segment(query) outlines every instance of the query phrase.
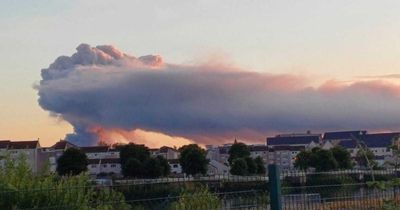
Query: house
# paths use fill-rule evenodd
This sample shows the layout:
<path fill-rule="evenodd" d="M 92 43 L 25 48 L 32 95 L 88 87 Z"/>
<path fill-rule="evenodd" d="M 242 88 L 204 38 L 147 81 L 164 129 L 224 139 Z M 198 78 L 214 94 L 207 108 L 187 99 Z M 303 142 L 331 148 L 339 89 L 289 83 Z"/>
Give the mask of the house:
<path fill-rule="evenodd" d="M 393 157 L 393 152 L 390 146 L 399 144 L 399 139 L 400 133 L 376 133 L 374 134 L 368 134 L 362 135 L 358 137 L 359 143 L 371 150 L 375 156 L 375 160 L 378 164 L 378 166 L 382 166 Z M 359 150 L 359 146 L 357 144 L 356 140 L 342 140 L 337 144 L 347 149 L 350 153 L 352 158 L 356 158 Z"/>
<path fill-rule="evenodd" d="M 83 152 L 87 155 L 88 159 L 108 159 L 106 158 L 115 159 L 119 159 L 119 152 L 117 149 L 107 146 L 92 146 L 88 147 L 80 147 Z"/>
<path fill-rule="evenodd" d="M 230 168 L 226 165 L 222 163 L 215 160 L 210 160 L 210 161 L 207 167 L 207 175 L 229 175 L 230 171 Z"/>
<path fill-rule="evenodd" d="M 38 140 L 24 141 L 16 141 L 4 140 L 0 140 L 0 156 L 2 157 L 9 156 L 12 160 L 17 161 L 22 157 L 26 159 L 26 162 L 31 169 L 33 173 L 36 173 L 40 171 L 40 169 L 38 165 L 38 156 L 40 145 Z M 3 162 L 3 160 L 1 164 L 5 163 Z"/>
<path fill-rule="evenodd" d="M 120 176 L 122 172 L 121 170 L 120 155 L 118 149 L 107 146 L 91 146 L 89 147 L 81 147 L 81 150 L 86 154 L 89 161 L 88 168 L 88 170 L 91 175 L 108 174 L 114 174 L 118 176 Z"/>
<path fill-rule="evenodd" d="M 57 159 L 63 154 L 66 149 L 71 148 L 77 148 L 79 147 L 69 142 L 64 140 L 57 141 L 53 146 L 49 147 L 42 147 L 39 149 L 38 158 L 38 166 L 43 169 L 49 167 L 50 172 L 56 172 L 57 164 Z"/>
<path fill-rule="evenodd" d="M 118 176 L 121 175 L 121 168 L 120 159 L 114 158 L 105 158 L 101 159 L 89 159 L 89 162 L 87 167 L 90 175 L 110 174 L 114 174 Z"/>
<path fill-rule="evenodd" d="M 302 151 L 306 149 L 306 147 L 304 146 L 297 146 L 283 145 L 279 145 L 277 146 L 272 147 L 274 148 L 269 148 L 268 153 L 268 158 L 269 164 L 276 164 L 280 166 L 282 170 L 290 170 L 294 169 L 294 165 L 296 158 L 297 155 Z"/>
<path fill-rule="evenodd" d="M 265 145 L 249 145 L 250 152 L 250 156 L 251 158 L 255 158 L 259 157 L 263 160 L 265 168 L 269 167 L 268 166 L 268 147 Z"/>
<path fill-rule="evenodd" d="M 170 147 L 164 146 L 158 149 L 150 149 L 150 154 L 153 156 L 161 156 L 168 160 L 178 159 L 180 154 L 178 150 L 174 148 Z"/>

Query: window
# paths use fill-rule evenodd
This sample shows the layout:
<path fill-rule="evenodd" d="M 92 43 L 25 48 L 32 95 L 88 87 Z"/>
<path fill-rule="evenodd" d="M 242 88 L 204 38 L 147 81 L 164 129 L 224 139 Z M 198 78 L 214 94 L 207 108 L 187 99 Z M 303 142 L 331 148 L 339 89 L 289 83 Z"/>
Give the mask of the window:
<path fill-rule="evenodd" d="M 103 164 L 103 168 L 106 168 L 107 166 L 107 164 Z"/>
<path fill-rule="evenodd" d="M 111 168 L 115 168 L 117 166 L 115 164 L 111 164 Z"/>
<path fill-rule="evenodd" d="M 178 165 L 177 164 L 173 164 L 173 168 L 178 168 Z"/>
<path fill-rule="evenodd" d="M 90 166 L 92 167 L 90 168 L 96 168 L 96 165 L 94 164 Z"/>

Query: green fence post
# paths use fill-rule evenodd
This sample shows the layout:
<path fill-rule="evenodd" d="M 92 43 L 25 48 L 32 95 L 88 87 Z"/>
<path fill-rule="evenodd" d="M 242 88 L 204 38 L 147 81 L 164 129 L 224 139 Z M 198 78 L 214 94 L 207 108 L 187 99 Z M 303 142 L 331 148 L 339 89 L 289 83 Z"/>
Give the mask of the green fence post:
<path fill-rule="evenodd" d="M 269 187 L 270 189 L 270 204 L 271 210 L 282 210 L 282 203 L 281 190 L 280 175 L 280 171 L 277 165 L 273 164 L 269 165 L 268 166 Z"/>

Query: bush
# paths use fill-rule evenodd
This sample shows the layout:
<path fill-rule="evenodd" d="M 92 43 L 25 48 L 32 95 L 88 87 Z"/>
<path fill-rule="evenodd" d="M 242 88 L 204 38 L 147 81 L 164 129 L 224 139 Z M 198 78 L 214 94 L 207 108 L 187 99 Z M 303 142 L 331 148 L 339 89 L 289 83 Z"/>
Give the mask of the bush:
<path fill-rule="evenodd" d="M 125 204 L 124 197 L 121 193 L 115 191 L 110 188 L 97 188 L 92 184 L 86 175 L 69 176 L 59 177 L 55 175 L 39 176 L 35 176 L 31 171 L 26 163 L 25 159 L 21 156 L 17 163 L 6 157 L 4 166 L 0 168 L 0 209 L 14 209 L 35 208 L 33 209 L 48 207 L 46 208 L 69 209 L 97 209 L 110 210 L 114 209 L 121 210 L 129 209 L 129 205 Z"/>
<path fill-rule="evenodd" d="M 193 210 L 214 209 L 219 209 L 221 202 L 219 198 L 215 195 L 208 191 L 207 187 L 203 187 L 196 193 L 189 192 L 185 191 L 181 194 L 179 200 L 171 204 L 171 209 Z"/>

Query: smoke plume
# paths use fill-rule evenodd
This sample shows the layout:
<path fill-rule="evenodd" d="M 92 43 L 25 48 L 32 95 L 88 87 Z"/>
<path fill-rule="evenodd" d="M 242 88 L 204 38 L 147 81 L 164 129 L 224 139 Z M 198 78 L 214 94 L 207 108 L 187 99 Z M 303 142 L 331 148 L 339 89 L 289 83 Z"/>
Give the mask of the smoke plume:
<path fill-rule="evenodd" d="M 399 129 L 400 87 L 382 80 L 364 81 L 343 84 L 335 81 L 329 81 L 319 87 L 311 87 L 304 78 L 292 75 L 278 75 L 246 71 L 236 67 L 220 65 L 179 65 L 165 63 L 159 55 L 150 55 L 135 57 L 124 53 L 112 46 L 103 46 L 91 47 L 86 44 L 81 44 L 73 56 L 59 56 L 49 67 L 41 70 L 42 79 L 38 86 L 39 104 L 44 109 L 72 124 L 75 132 L 67 135 L 67 139 L 81 145 L 93 144 L 99 140 L 104 140 L 107 132 L 119 133 L 121 138 L 128 138 L 126 134 L 136 130 L 164 134 L 173 138 L 183 137 L 189 142 L 193 140 L 200 143 L 220 143 L 225 140 L 246 134 L 256 140 L 262 140 L 268 134 L 280 132 L 289 132 L 303 131 L 311 129 L 317 131 L 346 129 Z"/>

